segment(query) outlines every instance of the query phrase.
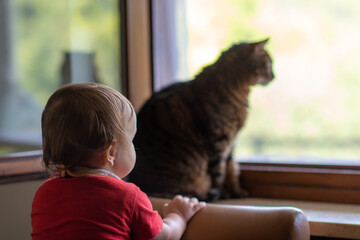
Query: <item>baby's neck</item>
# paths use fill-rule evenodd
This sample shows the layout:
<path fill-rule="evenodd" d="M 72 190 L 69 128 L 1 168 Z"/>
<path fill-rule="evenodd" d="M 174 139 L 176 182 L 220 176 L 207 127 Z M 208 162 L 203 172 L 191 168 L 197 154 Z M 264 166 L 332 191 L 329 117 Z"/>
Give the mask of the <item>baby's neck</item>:
<path fill-rule="evenodd" d="M 66 174 L 72 177 L 77 177 L 94 176 L 105 176 L 121 179 L 120 177 L 110 171 L 103 169 L 99 168 L 95 169 L 89 168 L 87 169 L 82 169 L 70 170 L 66 170 Z"/>

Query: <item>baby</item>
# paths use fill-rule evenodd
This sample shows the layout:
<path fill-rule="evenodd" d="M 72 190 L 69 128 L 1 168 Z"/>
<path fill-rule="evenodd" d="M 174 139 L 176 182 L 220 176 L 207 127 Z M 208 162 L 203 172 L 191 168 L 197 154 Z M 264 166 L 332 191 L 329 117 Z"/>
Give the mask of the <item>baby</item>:
<path fill-rule="evenodd" d="M 60 88 L 49 99 L 42 115 L 43 161 L 47 169 L 56 172 L 37 191 L 33 201 L 31 217 L 33 230 L 31 235 L 33 240 L 65 239 L 69 240 L 98 239 L 180 239 L 188 222 L 194 214 L 204 207 L 206 203 L 200 202 L 195 198 L 177 196 L 163 208 L 164 219 L 153 208 L 146 194 L 133 184 L 120 180 L 130 173 L 135 163 L 135 152 L 132 141 L 136 131 L 136 114 L 131 104 L 123 95 L 111 88 L 103 85 L 92 83 L 69 84 Z"/>

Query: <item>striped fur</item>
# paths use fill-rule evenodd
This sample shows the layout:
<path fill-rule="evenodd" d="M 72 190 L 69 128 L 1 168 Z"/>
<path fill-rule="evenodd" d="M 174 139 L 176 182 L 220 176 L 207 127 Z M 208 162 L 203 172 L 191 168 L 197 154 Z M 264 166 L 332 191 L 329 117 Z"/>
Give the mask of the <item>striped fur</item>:
<path fill-rule="evenodd" d="M 242 43 L 234 45 L 228 50 L 222 53 L 218 60 L 213 64 L 206 67 L 191 81 L 174 84 L 154 94 L 144 105 L 139 112 L 137 133 L 134 140 L 137 156 L 137 161 L 133 170 L 129 177 L 131 182 L 137 185 L 150 196 L 165 197 L 172 197 L 177 194 L 195 196 L 202 200 L 211 201 L 220 198 L 242 197 L 246 194 L 244 190 L 240 188 L 238 170 L 232 158 L 232 153 L 235 137 L 244 124 L 247 114 L 250 86 L 260 83 L 265 85 L 273 79 L 271 59 L 264 49 L 265 41 L 255 43 Z"/>

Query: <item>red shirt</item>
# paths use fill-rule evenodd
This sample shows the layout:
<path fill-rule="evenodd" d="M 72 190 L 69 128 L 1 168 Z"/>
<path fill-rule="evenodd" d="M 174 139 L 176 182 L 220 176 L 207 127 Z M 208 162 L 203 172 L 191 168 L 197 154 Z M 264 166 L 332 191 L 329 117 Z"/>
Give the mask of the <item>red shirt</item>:
<path fill-rule="evenodd" d="M 89 177 L 69 178 L 57 178 L 46 181 L 38 190 L 35 195 L 33 202 L 31 215 L 33 231 L 31 235 L 33 240 L 48 240 L 57 239 L 65 240 L 99 239 L 104 240 L 117 239 L 151 239 L 159 234 L 162 228 L 163 222 L 157 211 L 153 211 L 151 203 L 147 196 L 135 185 L 115 178 L 103 176 L 87 176 Z"/>

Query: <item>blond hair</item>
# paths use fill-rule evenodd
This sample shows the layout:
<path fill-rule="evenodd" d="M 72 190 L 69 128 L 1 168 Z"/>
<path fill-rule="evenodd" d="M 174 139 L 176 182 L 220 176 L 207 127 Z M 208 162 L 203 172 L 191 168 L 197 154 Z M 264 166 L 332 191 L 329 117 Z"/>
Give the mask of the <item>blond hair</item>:
<path fill-rule="evenodd" d="M 43 150 L 43 161 L 46 167 L 51 170 L 59 170 L 59 165 L 66 169 L 72 170 L 76 167 L 81 166 L 86 166 L 87 162 L 94 157 L 99 156 L 109 147 L 113 140 L 121 141 L 124 137 L 126 126 L 130 121 L 134 114 L 134 110 L 131 104 L 122 94 L 115 90 L 104 85 L 93 83 L 79 83 L 66 85 L 58 89 L 49 99 L 42 114 L 41 122 L 42 126 Z M 129 113 L 129 108 L 130 106 L 131 112 Z"/>

